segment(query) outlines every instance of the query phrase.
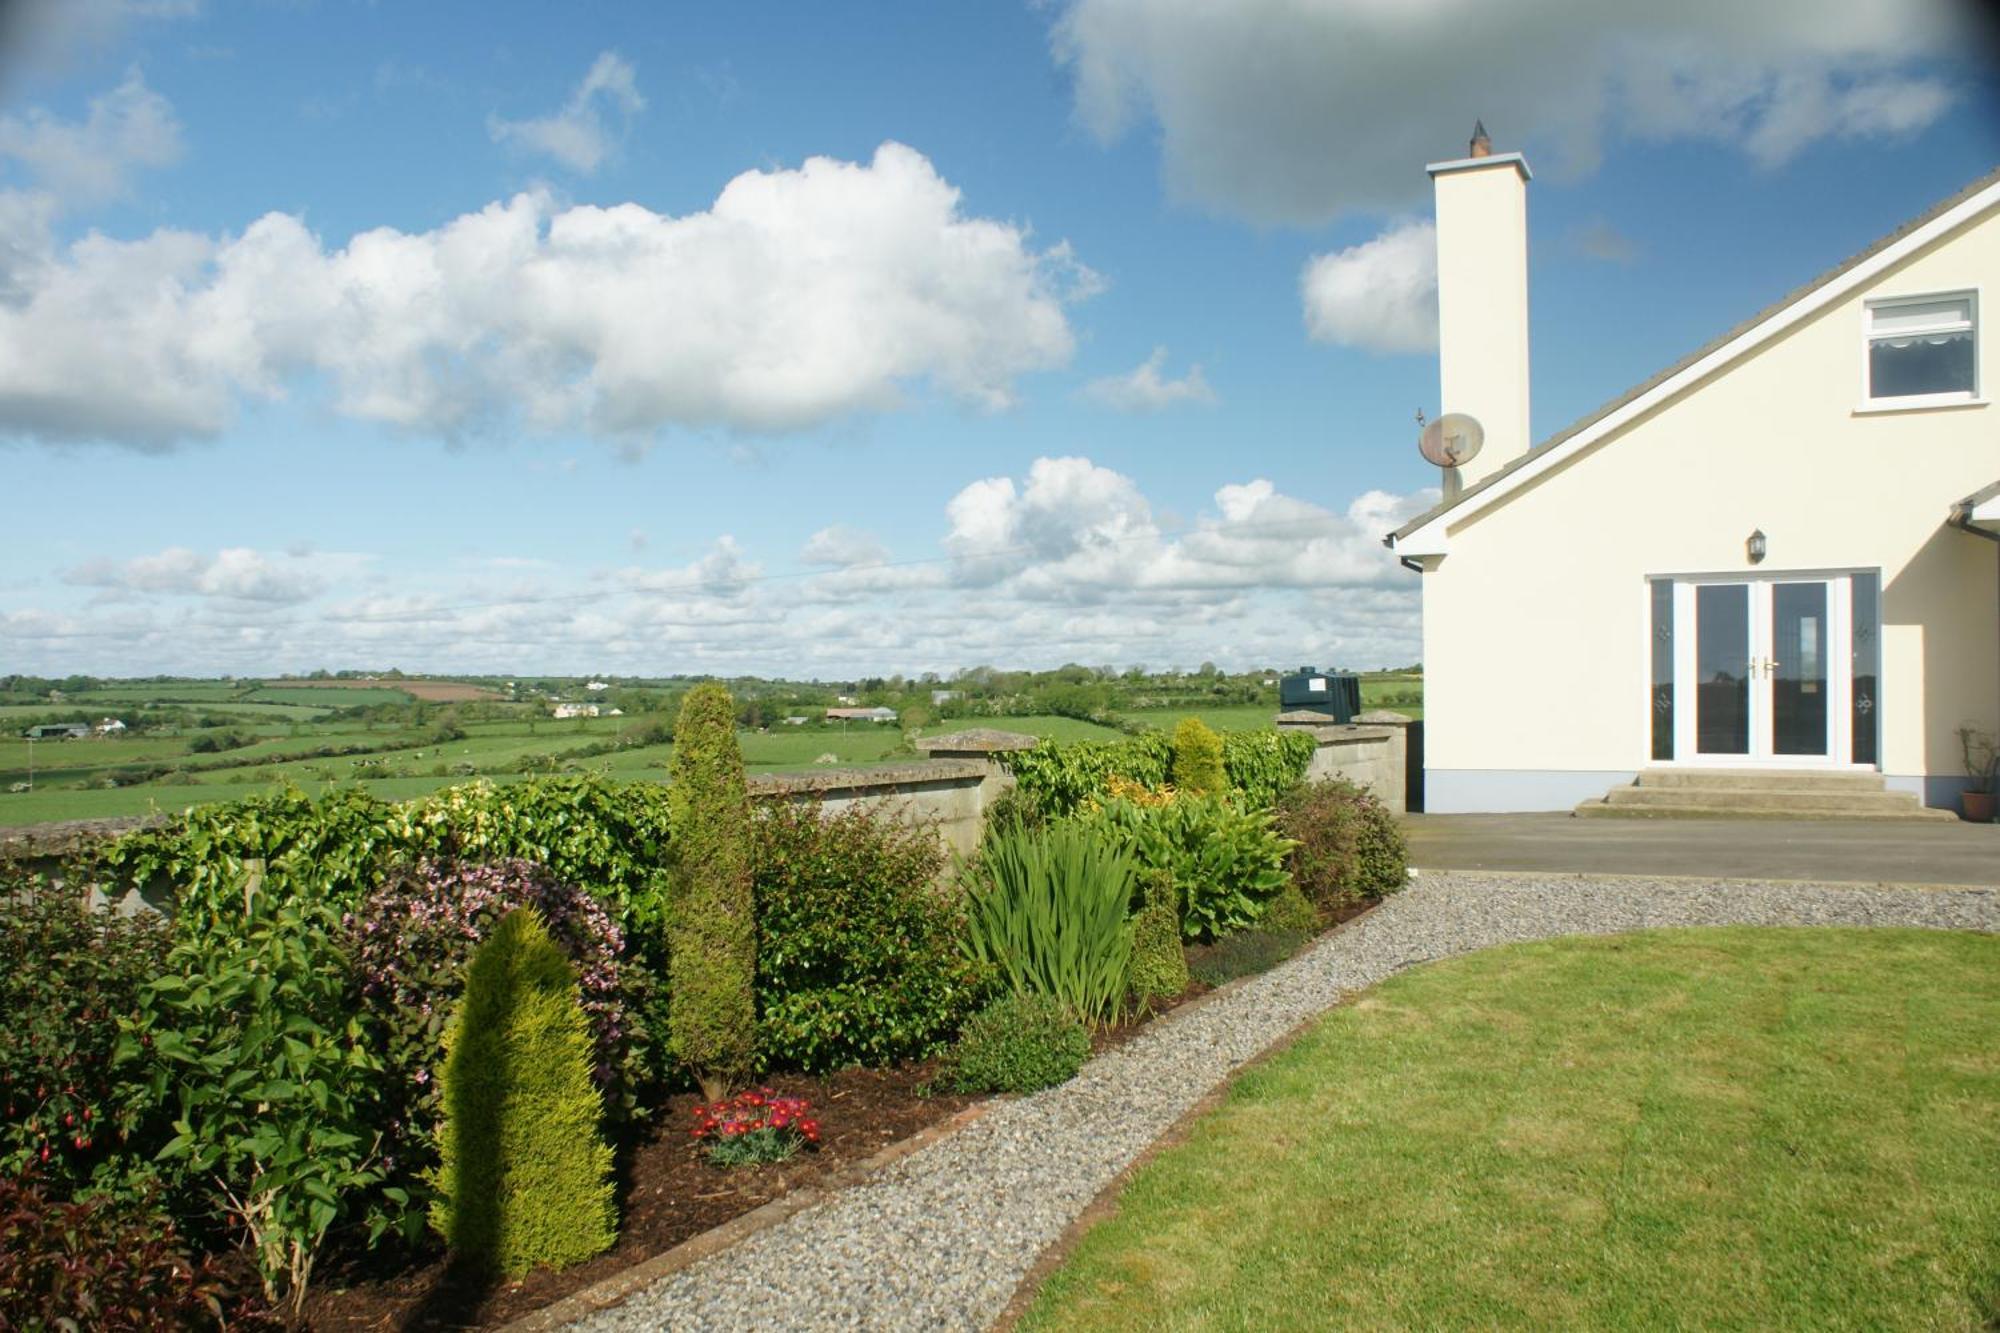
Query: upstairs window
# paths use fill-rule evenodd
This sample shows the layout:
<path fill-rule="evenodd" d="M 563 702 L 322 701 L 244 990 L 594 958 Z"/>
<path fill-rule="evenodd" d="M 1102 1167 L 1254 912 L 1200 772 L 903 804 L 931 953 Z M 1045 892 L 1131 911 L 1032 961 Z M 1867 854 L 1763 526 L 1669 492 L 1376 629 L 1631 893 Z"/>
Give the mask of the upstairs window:
<path fill-rule="evenodd" d="M 1976 397 L 1976 313 L 1973 293 L 1882 300 L 1868 303 L 1867 366 L 1869 400 L 1896 403 L 1967 401 Z"/>

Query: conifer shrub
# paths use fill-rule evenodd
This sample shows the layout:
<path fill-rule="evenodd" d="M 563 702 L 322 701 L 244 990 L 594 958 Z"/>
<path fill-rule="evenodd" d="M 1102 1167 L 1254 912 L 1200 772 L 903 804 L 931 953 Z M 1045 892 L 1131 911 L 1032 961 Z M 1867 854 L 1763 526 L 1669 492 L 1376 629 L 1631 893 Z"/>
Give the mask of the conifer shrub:
<path fill-rule="evenodd" d="M 459 1257 L 516 1278 L 541 1265 L 560 1268 L 600 1253 L 615 1242 L 611 1152 L 600 1135 L 601 1101 L 592 1081 L 593 1043 L 572 968 L 531 907 L 510 912 L 474 956 L 467 973 L 464 997 L 446 1035 L 447 1055 L 443 1073 L 444 1116 L 431 1222 Z"/>
<path fill-rule="evenodd" d="M 1130 988 L 1135 999 L 1141 1003 L 1179 995 L 1189 984 L 1189 973 L 1181 933 L 1176 889 L 1170 874 L 1155 871 L 1143 876 L 1144 903 L 1133 920 L 1133 952 Z"/>
<path fill-rule="evenodd" d="M 1079 1071 L 1091 1052 L 1087 1030 L 1069 1008 L 1051 995 L 1013 991 L 973 1015 L 946 1059 L 938 1081 L 944 1088 L 961 1093 L 1030 1092 L 1067 1081 Z"/>
<path fill-rule="evenodd" d="M 736 738 L 734 705 L 726 689 L 713 683 L 696 686 L 685 698 L 677 721 L 668 796 L 674 858 L 668 881 L 667 919 L 670 1047 L 677 1060 L 697 1078 L 707 1101 L 719 1100 L 750 1074 L 756 1046 L 755 933 L 749 806 L 742 759 Z"/>
<path fill-rule="evenodd" d="M 1178 724 L 1173 735 L 1172 781 L 1177 790 L 1198 795 L 1218 794 L 1229 790 L 1224 767 L 1223 743 L 1221 737 L 1198 718 L 1186 717 Z"/>

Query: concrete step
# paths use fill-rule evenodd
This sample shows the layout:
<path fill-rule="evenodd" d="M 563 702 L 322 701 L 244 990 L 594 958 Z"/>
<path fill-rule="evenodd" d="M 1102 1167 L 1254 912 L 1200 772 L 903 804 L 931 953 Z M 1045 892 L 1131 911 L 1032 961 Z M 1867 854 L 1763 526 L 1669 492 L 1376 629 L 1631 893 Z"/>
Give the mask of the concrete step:
<path fill-rule="evenodd" d="M 1662 785 L 1637 784 L 1613 788 L 1604 797 L 1578 804 L 1576 814 L 1592 817 L 1705 817 L 1810 819 L 1953 820 L 1949 811 L 1926 809 L 1912 793 L 1885 791 L 1879 775 L 1759 774 L 1732 773 L 1720 775 L 1737 781 L 1710 785 L 1679 782 Z M 1799 782 L 1799 778 L 1852 776 L 1873 778 L 1873 785 Z"/>
<path fill-rule="evenodd" d="M 1647 770 L 1638 775 L 1635 786 L 1645 789 L 1705 789 L 1849 792 L 1884 792 L 1885 786 L 1881 773 L 1782 769 L 1706 769 L 1676 768 Z"/>

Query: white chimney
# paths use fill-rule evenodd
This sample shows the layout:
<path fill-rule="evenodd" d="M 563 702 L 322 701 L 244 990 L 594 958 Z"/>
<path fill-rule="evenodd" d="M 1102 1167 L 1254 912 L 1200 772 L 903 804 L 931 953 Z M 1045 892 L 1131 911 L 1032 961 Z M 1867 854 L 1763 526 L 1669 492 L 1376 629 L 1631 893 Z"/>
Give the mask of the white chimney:
<path fill-rule="evenodd" d="M 1441 410 L 1473 415 L 1484 428 L 1484 448 L 1462 466 L 1446 470 L 1445 491 L 1448 498 L 1526 453 L 1530 446 L 1526 186 L 1532 175 L 1521 153 L 1494 154 L 1482 125 L 1476 124 L 1467 158 L 1429 164 L 1435 195 L 1440 343 Z"/>

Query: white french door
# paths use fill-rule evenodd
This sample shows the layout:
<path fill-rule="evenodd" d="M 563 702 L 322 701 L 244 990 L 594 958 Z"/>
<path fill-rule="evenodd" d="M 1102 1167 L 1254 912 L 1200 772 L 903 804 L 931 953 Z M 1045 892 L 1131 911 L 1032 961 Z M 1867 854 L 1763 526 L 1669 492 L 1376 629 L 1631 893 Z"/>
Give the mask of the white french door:
<path fill-rule="evenodd" d="M 1856 755 L 1855 587 L 1849 574 L 1770 575 L 1755 577 L 1694 577 L 1672 580 L 1671 674 L 1672 761 L 1690 764 L 1829 767 L 1872 761 L 1874 754 Z"/>

